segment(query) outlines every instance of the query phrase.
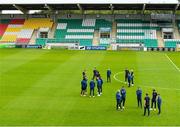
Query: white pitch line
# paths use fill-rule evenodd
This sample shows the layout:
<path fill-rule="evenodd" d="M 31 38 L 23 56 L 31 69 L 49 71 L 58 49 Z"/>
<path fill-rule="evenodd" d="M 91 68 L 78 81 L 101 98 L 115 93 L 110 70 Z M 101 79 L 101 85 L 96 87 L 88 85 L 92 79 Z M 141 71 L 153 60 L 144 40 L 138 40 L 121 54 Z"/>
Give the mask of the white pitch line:
<path fill-rule="evenodd" d="M 113 76 L 116 81 L 120 82 L 125 84 L 126 83 L 122 81 L 115 77 L 121 73 L 122 73 L 124 72 L 119 72 L 115 74 L 113 75 L 115 76 Z"/>
<path fill-rule="evenodd" d="M 177 70 L 180 72 L 180 70 L 177 66 L 170 58 L 166 53 L 165 55 L 166 57 L 176 69 Z"/>
<path fill-rule="evenodd" d="M 160 87 L 147 86 L 143 85 L 137 85 L 139 86 L 149 88 L 154 88 L 168 90 L 173 90 L 180 91 L 180 89 L 176 88 L 172 88 Z M 121 83 L 126 84 L 126 83 L 122 81 L 115 77 L 118 75 L 124 72 L 122 71 L 123 72 L 118 72 L 115 74 L 114 74 L 113 78 L 117 81 Z"/>

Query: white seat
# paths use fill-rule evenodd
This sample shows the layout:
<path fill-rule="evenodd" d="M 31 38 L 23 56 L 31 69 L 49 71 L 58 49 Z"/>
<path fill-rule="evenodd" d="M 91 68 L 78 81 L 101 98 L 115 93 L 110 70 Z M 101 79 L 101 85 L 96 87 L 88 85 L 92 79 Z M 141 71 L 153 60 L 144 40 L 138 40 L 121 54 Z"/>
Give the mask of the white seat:
<path fill-rule="evenodd" d="M 58 23 L 57 25 L 57 29 L 66 29 L 67 27 L 67 23 Z"/>
<path fill-rule="evenodd" d="M 34 30 L 32 29 L 22 29 L 19 33 L 17 37 L 18 38 L 29 38 L 27 39 L 31 38 Z"/>

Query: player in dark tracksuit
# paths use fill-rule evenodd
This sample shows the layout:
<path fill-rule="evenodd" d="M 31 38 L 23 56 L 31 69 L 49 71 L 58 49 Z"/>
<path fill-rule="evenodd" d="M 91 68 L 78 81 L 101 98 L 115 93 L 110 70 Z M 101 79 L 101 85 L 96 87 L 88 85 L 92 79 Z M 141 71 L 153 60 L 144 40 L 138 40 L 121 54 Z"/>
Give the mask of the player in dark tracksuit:
<path fill-rule="evenodd" d="M 124 87 L 123 85 L 120 91 L 121 95 L 121 100 L 123 108 L 124 109 L 126 97 L 126 91 Z"/>
<path fill-rule="evenodd" d="M 158 94 L 157 101 L 158 113 L 159 116 L 161 112 L 161 110 L 162 98 L 161 99 L 160 94 Z"/>
<path fill-rule="evenodd" d="M 131 85 L 131 80 L 132 78 L 130 73 L 128 73 L 128 87 L 132 86 Z"/>
<path fill-rule="evenodd" d="M 122 109 L 121 104 L 121 97 L 119 89 L 116 94 L 116 110 L 120 109 L 118 108 Z"/>
<path fill-rule="evenodd" d="M 127 83 L 128 79 L 129 70 L 127 69 L 125 69 L 125 83 Z"/>
<path fill-rule="evenodd" d="M 111 82 L 111 70 L 109 68 L 107 71 L 107 82 Z"/>
<path fill-rule="evenodd" d="M 86 76 L 86 71 L 85 69 L 82 73 L 83 77 L 83 79 L 84 79 L 88 78 Z"/>
<path fill-rule="evenodd" d="M 155 111 L 156 109 L 156 105 L 157 93 L 155 89 L 153 89 L 152 97 L 151 104 L 151 110 L 153 110 L 153 107 Z"/>
<path fill-rule="evenodd" d="M 90 83 L 90 97 L 95 97 L 94 94 L 95 83 L 94 80 L 91 80 Z"/>
<path fill-rule="evenodd" d="M 81 96 L 86 96 L 87 83 L 87 80 L 83 79 L 81 82 Z"/>
<path fill-rule="evenodd" d="M 148 117 L 150 114 L 150 98 L 146 92 L 146 97 L 144 99 L 144 117 L 146 114 L 146 110 L 148 110 Z"/>
<path fill-rule="evenodd" d="M 131 75 L 131 83 L 133 87 L 134 85 L 134 73 L 132 69 L 130 73 Z"/>
<path fill-rule="evenodd" d="M 142 91 L 139 87 L 136 92 L 137 98 L 138 108 L 140 106 L 142 109 Z"/>
<path fill-rule="evenodd" d="M 103 84 L 103 78 L 102 80 L 101 75 L 99 78 L 101 82 L 100 89 L 100 94 L 102 94 Z"/>
<path fill-rule="evenodd" d="M 101 81 L 98 77 L 97 79 L 97 83 L 98 95 L 99 97 L 101 94 Z"/>
<path fill-rule="evenodd" d="M 98 72 L 96 68 L 94 68 L 93 73 L 93 81 L 96 77 L 97 79 Z"/>

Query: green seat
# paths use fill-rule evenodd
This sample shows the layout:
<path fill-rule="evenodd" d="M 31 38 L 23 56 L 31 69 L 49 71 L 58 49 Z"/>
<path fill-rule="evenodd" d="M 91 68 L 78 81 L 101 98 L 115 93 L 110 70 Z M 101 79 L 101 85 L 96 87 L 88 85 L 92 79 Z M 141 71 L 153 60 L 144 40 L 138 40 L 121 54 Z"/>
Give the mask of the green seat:
<path fill-rule="evenodd" d="M 179 41 L 175 41 L 167 40 L 169 41 L 165 41 L 165 47 L 170 48 L 176 48 L 176 45 L 180 43 Z"/>
<path fill-rule="evenodd" d="M 9 19 L 1 19 L 0 22 L 2 24 L 9 24 L 11 20 Z"/>
<path fill-rule="evenodd" d="M 37 38 L 36 40 L 36 44 L 39 45 L 45 46 L 46 43 L 48 39 L 44 38 Z"/>

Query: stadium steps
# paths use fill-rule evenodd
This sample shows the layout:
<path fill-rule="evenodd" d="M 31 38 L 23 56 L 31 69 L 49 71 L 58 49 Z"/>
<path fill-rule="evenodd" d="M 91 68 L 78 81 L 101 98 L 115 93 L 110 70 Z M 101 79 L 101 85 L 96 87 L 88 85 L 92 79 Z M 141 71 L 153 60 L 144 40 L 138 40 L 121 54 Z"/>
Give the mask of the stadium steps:
<path fill-rule="evenodd" d="M 158 43 L 158 47 L 164 47 L 164 40 L 163 40 L 161 31 L 157 30 L 157 35 Z"/>
<path fill-rule="evenodd" d="M 111 35 L 112 33 L 112 38 L 116 38 L 117 32 L 117 24 L 118 23 L 114 22 L 112 24 L 112 31 Z"/>
<path fill-rule="evenodd" d="M 34 31 L 30 40 L 29 44 L 35 44 L 36 42 L 36 41 L 38 30 L 34 30 Z"/>
<path fill-rule="evenodd" d="M 98 46 L 99 44 L 99 30 L 95 30 L 94 33 L 93 42 L 93 46 Z"/>
<path fill-rule="evenodd" d="M 174 24 L 174 27 L 175 39 L 180 39 L 180 34 L 177 24 Z"/>
<path fill-rule="evenodd" d="M 57 25 L 57 23 L 53 23 L 53 25 L 49 35 L 49 38 L 54 38 Z"/>

